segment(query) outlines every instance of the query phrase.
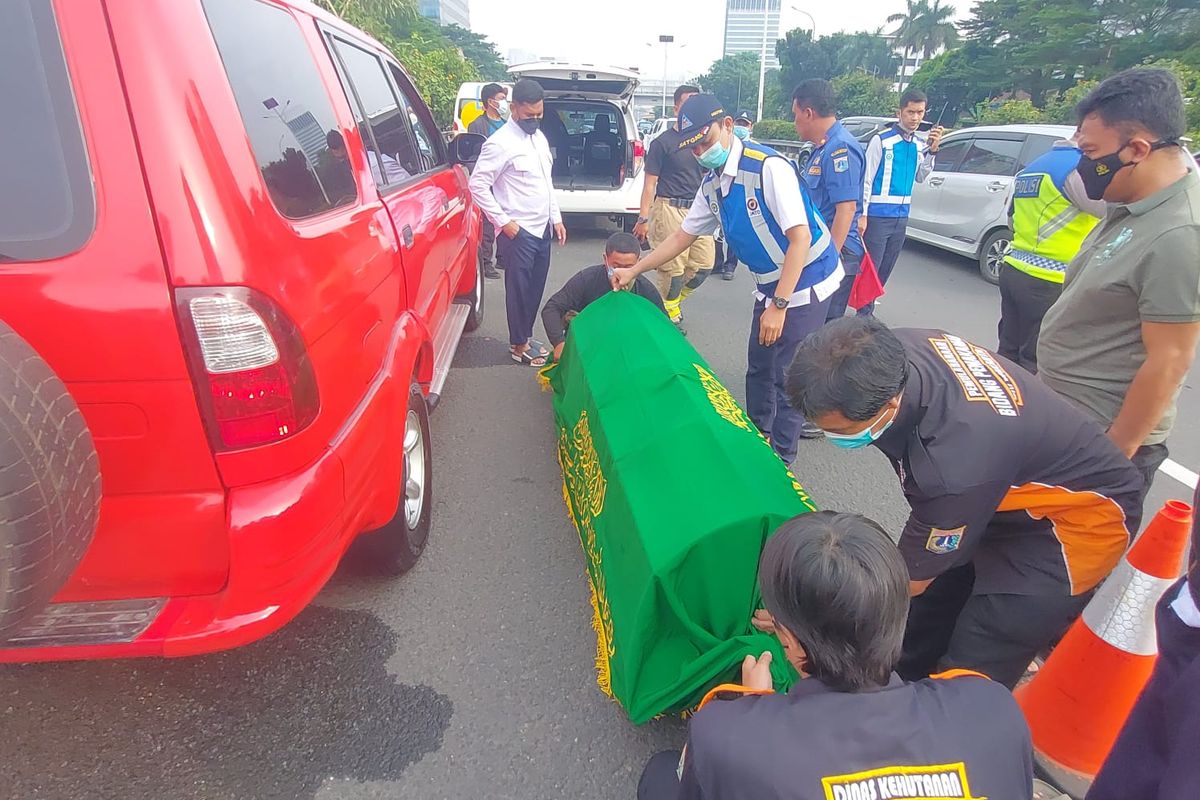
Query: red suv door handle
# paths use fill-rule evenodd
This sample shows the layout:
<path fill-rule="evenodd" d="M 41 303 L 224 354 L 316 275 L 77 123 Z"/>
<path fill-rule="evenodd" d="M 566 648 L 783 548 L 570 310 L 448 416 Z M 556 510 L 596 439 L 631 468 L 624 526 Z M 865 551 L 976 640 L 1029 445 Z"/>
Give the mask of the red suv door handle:
<path fill-rule="evenodd" d="M 412 248 L 414 241 L 414 234 L 411 225 L 405 225 L 401 231 L 403 243 L 405 248 Z"/>

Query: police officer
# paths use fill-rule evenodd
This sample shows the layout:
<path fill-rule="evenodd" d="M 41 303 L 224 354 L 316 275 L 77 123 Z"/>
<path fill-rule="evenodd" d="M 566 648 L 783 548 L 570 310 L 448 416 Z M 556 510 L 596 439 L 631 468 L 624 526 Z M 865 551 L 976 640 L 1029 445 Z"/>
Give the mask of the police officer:
<path fill-rule="evenodd" d="M 810 79 L 799 84 L 793 94 L 793 111 L 797 133 L 803 140 L 813 142 L 816 146 L 802 172 L 810 194 L 828 225 L 835 245 L 839 250 L 846 275 L 830 303 L 827 318 L 834 319 L 844 316 L 849 297 L 863 257 L 864 247 L 858 228 L 863 206 L 863 178 L 865 166 L 865 156 L 861 145 L 836 118 L 836 95 L 830 82 L 822 79 Z"/>
<path fill-rule="evenodd" d="M 906 566 L 889 538 L 875 522 L 853 514 L 814 511 L 788 521 L 766 542 L 758 577 L 767 612 L 756 615 L 756 623 L 777 635 L 789 663 L 803 676 L 786 695 L 771 694 L 770 653 L 743 661 L 741 686 L 719 686 L 690 722 L 686 756 L 670 751 L 656 755 L 647 766 L 638 787 L 638 800 L 760 800 L 764 798 L 802 800 L 939 797 L 1029 799 L 1032 793 L 1032 763 L 1029 731 L 1011 693 L 980 675 L 961 671 L 907 684 L 892 671 L 900 654 L 908 603 Z"/>
<path fill-rule="evenodd" d="M 786 383 L 793 404 L 823 428 L 832 443 L 848 449 L 873 445 L 889 458 L 912 510 L 898 543 L 908 567 L 912 602 L 899 674 L 910 680 L 938 670 L 958 667 L 976 670 L 1012 688 L 1038 652 L 1058 638 L 1082 610 L 1095 586 L 1116 566 L 1139 524 L 1141 476 L 1096 422 L 1024 370 L 978 346 L 942 330 L 891 330 L 872 317 L 849 317 L 831 322 L 799 346 Z"/>
<path fill-rule="evenodd" d="M 732 281 L 736 270 L 737 262 L 737 257 L 732 247 L 723 241 L 723 235 L 719 231 L 716 238 L 716 259 L 714 265 L 714 272 L 718 273 L 724 281 Z M 734 121 L 734 135 L 744 142 L 752 137 L 753 127 L 753 118 L 749 111 L 740 111 Z"/>
<path fill-rule="evenodd" d="M 744 142 L 733 134 L 733 121 L 715 96 L 701 93 L 684 103 L 679 118 L 680 150 L 690 150 L 706 172 L 695 200 L 680 229 L 632 267 L 614 272 L 614 284 L 626 286 L 635 276 L 664 264 L 686 250 L 699 236 L 712 234 L 718 227 L 752 273 L 757 286 L 748 348 L 746 387 L 747 412 L 781 458 L 789 465 L 794 459 L 803 417 L 789 405 L 784 388 L 785 369 L 801 340 L 824 323 L 830 298 L 842 281 L 843 271 L 827 227 L 807 195 L 793 163 L 772 149 L 751 140 Z"/>
<path fill-rule="evenodd" d="M 1077 254 L 1084 240 L 1105 213 L 1105 202 L 1089 199 L 1076 168 L 1082 152 L 1072 141 L 1062 140 L 1018 174 L 1013 185 L 1010 205 L 1013 234 L 1012 246 L 1000 271 L 1001 317 L 998 327 L 999 353 L 1033 373 L 1037 371 L 1037 343 L 1043 317 L 1061 294 L 1067 265 Z"/>

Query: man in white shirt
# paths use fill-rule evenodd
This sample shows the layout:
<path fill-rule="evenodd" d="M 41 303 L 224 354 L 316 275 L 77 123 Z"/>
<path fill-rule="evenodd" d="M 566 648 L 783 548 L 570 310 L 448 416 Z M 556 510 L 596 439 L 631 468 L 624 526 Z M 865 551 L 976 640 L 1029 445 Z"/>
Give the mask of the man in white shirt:
<path fill-rule="evenodd" d="M 487 140 L 471 175 L 469 187 L 476 202 L 497 230 L 497 254 L 505 267 L 506 308 L 509 328 L 511 357 L 515 363 L 538 367 L 545 365 L 549 350 L 531 339 L 535 319 L 541 304 L 550 263 L 552 232 L 562 246 L 566 242 L 566 232 L 554 194 L 552 175 L 553 158 L 545 135 L 539 130 L 544 111 L 542 86 L 532 79 L 521 79 L 513 88 L 510 120 Z"/>

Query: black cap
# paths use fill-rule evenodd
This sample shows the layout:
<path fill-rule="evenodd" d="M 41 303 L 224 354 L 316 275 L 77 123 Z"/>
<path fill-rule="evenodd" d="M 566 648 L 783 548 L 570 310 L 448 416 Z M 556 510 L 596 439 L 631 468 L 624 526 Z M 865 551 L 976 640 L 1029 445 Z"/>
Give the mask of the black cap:
<path fill-rule="evenodd" d="M 695 94 L 685 102 L 680 110 L 678 121 L 681 138 L 678 149 L 682 150 L 692 147 L 703 138 L 709 126 L 714 122 L 721 120 L 726 115 L 721 102 L 714 94 Z"/>
<path fill-rule="evenodd" d="M 754 120 L 750 112 L 745 110 L 738 113 L 738 115 L 734 118 L 735 122 L 740 121 L 745 121 L 753 124 Z"/>

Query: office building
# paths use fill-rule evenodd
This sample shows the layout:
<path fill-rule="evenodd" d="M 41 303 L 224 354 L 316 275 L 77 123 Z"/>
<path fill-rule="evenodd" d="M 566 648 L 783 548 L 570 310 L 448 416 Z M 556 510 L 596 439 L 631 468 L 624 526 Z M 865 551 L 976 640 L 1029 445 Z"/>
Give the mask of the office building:
<path fill-rule="evenodd" d="M 779 29 L 782 0 L 727 0 L 723 55 L 730 55 L 745 52 L 761 53 L 763 48 L 764 32 L 764 18 L 766 26 L 765 36 L 767 44 L 767 69 L 774 69 L 779 67 L 775 49 L 775 44 L 779 38 Z"/>
<path fill-rule="evenodd" d="M 437 22 L 441 25 L 455 24 L 465 29 L 470 29 L 469 12 L 469 0 L 418 0 L 418 10 L 421 15 Z"/>

